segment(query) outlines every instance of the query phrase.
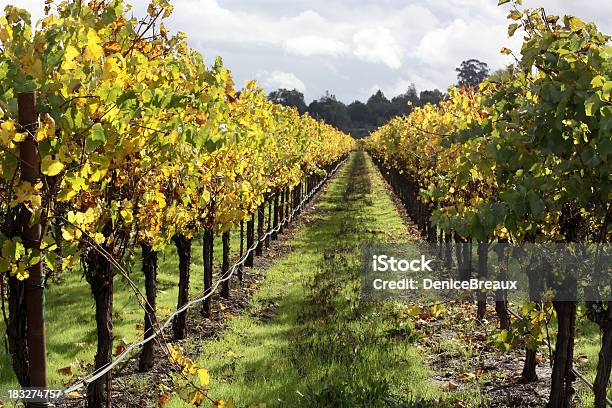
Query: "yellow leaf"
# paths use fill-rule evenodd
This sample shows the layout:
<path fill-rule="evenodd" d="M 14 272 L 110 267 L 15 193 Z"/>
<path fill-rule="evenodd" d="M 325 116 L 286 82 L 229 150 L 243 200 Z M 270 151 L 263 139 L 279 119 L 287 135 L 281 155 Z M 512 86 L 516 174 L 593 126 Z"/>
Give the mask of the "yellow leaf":
<path fill-rule="evenodd" d="M 66 187 L 60 191 L 57 197 L 57 201 L 63 202 L 71 200 L 77 193 L 75 190 L 69 187 Z"/>
<path fill-rule="evenodd" d="M 161 209 L 165 208 L 167 204 L 165 198 L 164 194 L 157 192 L 155 196 L 155 200 L 156 200 L 160 209 Z"/>
<path fill-rule="evenodd" d="M 116 78 L 120 73 L 121 68 L 119 67 L 119 63 L 116 57 L 110 57 L 105 60 L 103 71 L 102 80 L 112 80 Z"/>
<path fill-rule="evenodd" d="M 48 155 L 43 158 L 41 162 L 41 169 L 42 173 L 48 176 L 55 176 L 59 174 L 64 168 L 64 164 L 59 161 L 54 159 L 52 156 Z"/>
<path fill-rule="evenodd" d="M 74 235 L 69 231 L 66 229 L 62 229 L 62 236 L 64 240 L 69 241 L 73 240 L 74 239 Z"/>
<path fill-rule="evenodd" d="M 106 50 L 112 53 L 118 53 L 120 50 L 121 52 L 121 47 L 119 43 L 116 41 L 112 41 L 107 43 L 106 43 L 104 47 Z"/>
<path fill-rule="evenodd" d="M 199 369 L 198 372 L 197 372 L 200 383 L 200 385 L 205 386 L 209 385 L 210 381 L 210 376 L 208 370 L 204 369 Z"/>
<path fill-rule="evenodd" d="M 217 400 L 214 404 L 215 407 L 218 408 L 235 408 L 235 404 L 233 398 L 230 398 L 227 402 L 223 400 Z"/>
<path fill-rule="evenodd" d="M 14 193 L 16 197 L 11 202 L 11 206 L 14 207 L 21 203 L 30 203 L 33 208 L 38 208 L 41 204 L 41 197 L 38 192 L 42 186 L 41 182 L 35 185 L 25 181 L 19 183 L 15 188 Z"/>
<path fill-rule="evenodd" d="M 64 53 L 64 60 L 62 64 L 62 70 L 73 70 L 76 66 L 76 61 L 80 54 L 79 50 L 72 45 L 68 45 Z"/>
<path fill-rule="evenodd" d="M 0 135 L 0 144 L 4 146 L 9 146 L 13 139 L 15 134 L 13 122 L 12 121 L 8 121 L 1 124 Z M 8 129 L 12 126 L 13 130 Z"/>
<path fill-rule="evenodd" d="M 17 266 L 13 265 L 13 269 L 11 275 L 15 277 L 20 281 L 24 281 L 24 280 L 29 278 L 29 273 L 27 269 L 26 268 L 26 264 L 22 262 Z"/>
<path fill-rule="evenodd" d="M 28 133 L 15 133 L 15 135 L 13 139 L 13 142 L 18 143 L 25 141 L 27 134 Z"/>
<path fill-rule="evenodd" d="M 596 88 L 603 87 L 606 81 L 606 79 L 604 76 L 600 75 L 598 75 L 593 78 L 591 82 L 592 88 Z"/>
<path fill-rule="evenodd" d="M 125 210 L 121 210 L 120 213 L 123 218 L 125 221 L 125 222 L 129 224 L 132 223 L 133 219 L 133 215 L 131 211 Z"/>
<path fill-rule="evenodd" d="M 55 137 L 55 120 L 47 113 L 45 116 L 42 127 L 41 125 L 36 133 L 35 138 L 36 141 L 42 141 L 51 138 Z"/>
<path fill-rule="evenodd" d="M 93 238 L 94 238 L 94 241 L 99 245 L 103 244 L 105 241 L 105 237 L 104 235 L 100 233 L 96 233 Z"/>
<path fill-rule="evenodd" d="M 191 405 L 199 406 L 203 403 L 204 396 L 200 391 L 196 390 L 190 394 L 190 396 L 189 401 Z"/>
<path fill-rule="evenodd" d="M 101 40 L 94 30 L 90 29 L 87 35 L 87 44 L 83 52 L 83 56 L 86 61 L 93 61 L 98 59 L 103 56 L 104 50 L 100 44 Z"/>

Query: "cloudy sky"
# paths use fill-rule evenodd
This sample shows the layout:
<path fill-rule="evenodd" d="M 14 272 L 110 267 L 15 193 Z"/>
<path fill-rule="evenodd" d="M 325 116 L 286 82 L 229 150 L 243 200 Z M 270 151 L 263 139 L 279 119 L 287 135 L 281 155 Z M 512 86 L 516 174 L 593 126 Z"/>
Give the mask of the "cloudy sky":
<path fill-rule="evenodd" d="M 240 85 L 249 79 L 255 79 L 269 91 L 280 87 L 297 89 L 304 92 L 308 101 L 320 97 L 327 89 L 346 103 L 358 99 L 363 100 L 380 88 L 390 97 L 404 92 L 413 82 L 418 90 L 438 88 L 443 90 L 456 79 L 455 68 L 465 59 L 476 58 L 486 62 L 495 70 L 511 61 L 498 53 L 502 47 L 519 48 L 518 39 L 507 37 L 507 8 L 497 6 L 497 0 L 174 0 L 175 12 L 167 24 L 171 30 L 187 32 L 192 46 L 200 50 L 211 63 L 216 55 L 221 55 Z M 545 7 L 549 14 L 571 14 L 596 23 L 604 33 L 612 34 L 612 0 L 524 0 L 527 7 Z M 0 0 L 1 8 L 10 3 L 26 8 L 37 18 L 42 14 L 44 0 Z M 131 0 L 137 15 L 144 13 L 147 2 L 143 0 Z"/>

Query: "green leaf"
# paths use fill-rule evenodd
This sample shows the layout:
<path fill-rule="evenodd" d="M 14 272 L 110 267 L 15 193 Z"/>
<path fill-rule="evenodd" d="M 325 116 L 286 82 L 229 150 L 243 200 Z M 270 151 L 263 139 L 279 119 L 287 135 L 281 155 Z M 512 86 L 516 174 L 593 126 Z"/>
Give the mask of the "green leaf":
<path fill-rule="evenodd" d="M 508 28 L 508 34 L 511 38 L 513 36 L 518 29 L 519 28 L 519 24 L 515 23 L 511 24 L 510 24 Z"/>
<path fill-rule="evenodd" d="M 516 191 L 505 191 L 500 193 L 501 198 L 507 203 L 510 208 L 518 217 L 522 217 L 527 211 L 526 204 L 524 200 L 524 196 Z"/>
<path fill-rule="evenodd" d="M 606 139 L 604 138 L 599 142 L 597 147 L 599 154 L 602 158 L 605 161 L 608 156 L 612 155 L 612 142 L 610 139 Z"/>
<path fill-rule="evenodd" d="M 10 265 L 10 264 L 7 259 L 1 258 L 0 259 L 0 273 L 3 273 L 9 271 Z"/>
<path fill-rule="evenodd" d="M 45 261 L 46 264 L 51 271 L 55 271 L 55 267 L 57 263 L 58 259 L 58 257 L 56 253 L 51 251 L 47 251 L 49 252 L 46 252 L 44 257 Z"/>
<path fill-rule="evenodd" d="M 521 12 L 520 12 L 516 10 L 512 10 L 508 16 L 508 18 L 513 20 L 515 21 L 520 20 L 522 16 Z"/>
<path fill-rule="evenodd" d="M 90 134 L 86 141 L 86 152 L 92 152 L 100 146 L 106 143 L 107 139 L 106 132 L 104 128 L 101 123 L 97 123 L 90 129 Z"/>
<path fill-rule="evenodd" d="M 602 99 L 601 98 L 601 91 L 595 93 L 589 98 L 585 104 L 585 114 L 588 116 L 594 116 L 595 114 L 599 109 L 603 103 Z"/>
<path fill-rule="evenodd" d="M 604 99 L 609 99 L 609 98 L 612 93 L 612 81 L 606 81 L 602 89 Z"/>
<path fill-rule="evenodd" d="M 16 240 L 6 240 L 3 244 L 1 252 L 3 258 L 10 261 L 18 261 L 26 253 L 25 248 L 22 243 Z"/>
<path fill-rule="evenodd" d="M 499 6 L 509 3 L 512 0 L 499 0 L 498 5 Z"/>
<path fill-rule="evenodd" d="M 118 99 L 122 92 L 122 88 L 118 85 L 109 83 L 110 82 L 103 82 L 99 89 L 99 95 L 102 101 L 108 104 L 112 104 L 116 103 Z"/>
<path fill-rule="evenodd" d="M 582 30 L 586 26 L 584 22 L 578 18 L 576 17 L 570 16 L 566 16 L 565 21 L 566 26 L 572 31 L 574 32 Z"/>
<path fill-rule="evenodd" d="M 11 180 L 17 169 L 18 165 L 18 160 L 16 156 L 9 154 L 3 155 L 5 156 L 0 156 L 1 158 L 2 177 L 7 180 Z"/>
<path fill-rule="evenodd" d="M 537 219 L 541 219 L 544 215 L 546 210 L 543 202 L 535 191 L 530 191 L 528 194 L 529 205 L 532 213 Z"/>
<path fill-rule="evenodd" d="M 606 78 L 605 77 L 601 75 L 598 75 L 594 77 L 591 82 L 592 87 L 595 88 L 601 87 L 605 84 L 606 80 Z"/>

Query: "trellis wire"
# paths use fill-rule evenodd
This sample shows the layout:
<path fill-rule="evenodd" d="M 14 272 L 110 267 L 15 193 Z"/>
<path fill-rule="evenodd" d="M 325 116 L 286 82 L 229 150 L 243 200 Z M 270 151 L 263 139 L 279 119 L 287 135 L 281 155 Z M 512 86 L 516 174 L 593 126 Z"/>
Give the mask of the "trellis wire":
<path fill-rule="evenodd" d="M 127 347 L 122 353 L 117 356 L 115 360 L 103 367 L 97 370 L 89 377 L 64 390 L 64 396 L 65 396 L 80 389 L 86 387 L 106 374 L 127 358 L 131 351 L 145 345 L 159 336 L 167 329 L 175 317 L 212 296 L 222 282 L 229 280 L 238 268 L 244 264 L 249 254 L 257 248 L 257 246 L 274 233 L 279 231 L 281 227 L 291 220 L 294 216 L 303 206 L 322 186 L 327 181 L 333 176 L 338 169 L 347 159 L 344 159 L 318 183 L 312 191 L 302 199 L 298 205 L 273 229 L 269 231 L 257 240 L 229 270 L 227 274 L 216 282 L 210 290 L 201 297 L 189 302 L 182 307 L 173 312 L 155 332 L 148 337 Z"/>

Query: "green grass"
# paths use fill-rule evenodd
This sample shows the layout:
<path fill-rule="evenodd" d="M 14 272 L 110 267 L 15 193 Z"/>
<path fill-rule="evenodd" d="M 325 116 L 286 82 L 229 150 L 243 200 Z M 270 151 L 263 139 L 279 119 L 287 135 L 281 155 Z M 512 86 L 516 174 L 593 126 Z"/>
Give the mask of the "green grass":
<path fill-rule="evenodd" d="M 265 284 L 255 296 L 250 311 L 232 320 L 222 338 L 205 342 L 198 364 L 211 372 L 211 397 L 221 399 L 234 398 L 238 407 L 253 403 L 266 403 L 268 407 L 370 407 L 406 404 L 410 406 L 444 406 L 443 400 L 452 406 L 451 400 L 462 399 L 479 400 L 478 391 L 446 396 L 428 380 L 431 374 L 411 342 L 394 339 L 391 333 L 394 328 L 396 304 L 361 302 L 359 296 L 360 246 L 367 241 L 407 241 L 407 230 L 384 189 L 383 181 L 374 170 L 368 157 L 358 151 L 333 181 L 309 223 L 299 229 L 290 241 L 292 251 L 267 270 Z M 274 319 L 261 321 L 257 314 L 271 305 L 276 305 Z M 186 404 L 175 397 L 167 407 L 182 407 Z M 236 353 L 237 357 L 228 357 L 227 352 Z"/>
<path fill-rule="evenodd" d="M 598 360 L 598 355 L 601 348 L 601 333 L 599 327 L 588 319 L 585 314 L 586 310 L 580 305 L 578 311 L 574 356 L 576 357 L 586 357 L 586 361 L 582 358 L 579 359 L 575 366 L 576 370 L 580 372 L 587 380 L 593 383 L 595 379 Z M 577 380 L 578 387 L 577 394 L 579 399 L 586 407 L 593 406 L 594 402 L 593 392 L 579 380 Z M 612 386 L 609 386 L 607 392 L 608 398 L 612 400 Z"/>

